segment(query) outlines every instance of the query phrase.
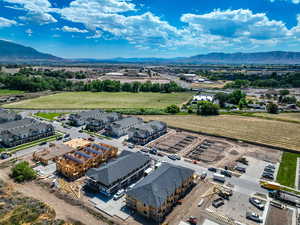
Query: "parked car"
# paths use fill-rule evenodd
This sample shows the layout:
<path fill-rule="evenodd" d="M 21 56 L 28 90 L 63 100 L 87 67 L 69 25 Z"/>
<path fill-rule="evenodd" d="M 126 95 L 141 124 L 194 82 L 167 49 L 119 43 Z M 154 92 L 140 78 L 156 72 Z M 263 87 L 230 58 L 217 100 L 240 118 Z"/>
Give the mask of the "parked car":
<path fill-rule="evenodd" d="M 176 160 L 176 157 L 173 155 L 168 155 L 168 158 L 172 160 Z"/>
<path fill-rule="evenodd" d="M 118 200 L 119 199 L 125 195 L 125 190 L 124 189 L 120 189 L 114 196 L 113 198 L 114 200 Z"/>
<path fill-rule="evenodd" d="M 5 159 L 7 159 L 11 157 L 11 154 L 9 153 L 2 153 L 0 156 L 0 158 L 4 160 Z"/>
<path fill-rule="evenodd" d="M 60 136 L 55 139 L 57 140 L 62 140 L 63 138 L 64 137 Z"/>
<path fill-rule="evenodd" d="M 276 171 L 273 169 L 269 168 L 265 168 L 264 171 L 267 172 L 274 173 Z"/>
<path fill-rule="evenodd" d="M 64 138 L 66 138 L 70 137 L 70 134 L 66 134 L 65 133 Z"/>
<path fill-rule="evenodd" d="M 263 178 L 272 179 L 273 181 L 274 177 L 272 174 L 267 173 L 263 173 L 262 176 Z"/>
<path fill-rule="evenodd" d="M 219 208 L 220 206 L 224 205 L 224 200 L 222 198 L 218 198 L 218 199 L 213 200 L 212 204 L 215 208 Z"/>
<path fill-rule="evenodd" d="M 217 169 L 213 167 L 208 168 L 208 170 L 212 172 L 217 172 Z"/>
<path fill-rule="evenodd" d="M 63 142 L 67 142 L 71 140 L 71 138 L 69 136 L 67 139 L 66 137 L 63 141 Z"/>
<path fill-rule="evenodd" d="M 250 220 L 254 221 L 258 223 L 262 223 L 263 221 L 261 217 L 257 214 L 252 212 L 246 212 L 246 218 Z"/>
<path fill-rule="evenodd" d="M 203 171 L 200 177 L 203 181 L 207 176 L 207 172 Z"/>
<path fill-rule="evenodd" d="M 268 164 L 265 168 L 270 168 L 275 170 L 276 166 L 275 168 L 275 165 L 271 164 Z"/>
<path fill-rule="evenodd" d="M 157 156 L 163 157 L 165 155 L 163 153 L 159 152 L 158 151 Z"/>
<path fill-rule="evenodd" d="M 140 150 L 145 153 L 149 153 L 149 150 L 145 149 Z"/>
<path fill-rule="evenodd" d="M 88 140 L 93 142 L 94 141 L 96 140 L 92 137 L 89 137 Z"/>
<path fill-rule="evenodd" d="M 235 169 L 236 170 L 242 173 L 246 173 L 246 168 L 238 166 L 236 166 Z"/>
<path fill-rule="evenodd" d="M 221 170 L 221 172 L 220 173 L 225 176 L 230 177 L 232 177 L 232 173 L 229 171 L 225 170 Z"/>
<path fill-rule="evenodd" d="M 175 154 L 174 156 L 176 159 L 177 160 L 181 160 L 181 157 L 180 156 Z"/>
<path fill-rule="evenodd" d="M 249 202 L 257 208 L 261 210 L 264 210 L 265 206 L 262 202 L 262 201 L 256 198 L 252 197 L 250 197 L 249 200 Z"/>
<path fill-rule="evenodd" d="M 39 143 L 40 146 L 45 145 L 48 143 L 46 142 L 43 142 Z"/>
<path fill-rule="evenodd" d="M 148 152 L 151 154 L 156 155 L 157 154 L 157 150 L 156 149 L 152 149 Z"/>

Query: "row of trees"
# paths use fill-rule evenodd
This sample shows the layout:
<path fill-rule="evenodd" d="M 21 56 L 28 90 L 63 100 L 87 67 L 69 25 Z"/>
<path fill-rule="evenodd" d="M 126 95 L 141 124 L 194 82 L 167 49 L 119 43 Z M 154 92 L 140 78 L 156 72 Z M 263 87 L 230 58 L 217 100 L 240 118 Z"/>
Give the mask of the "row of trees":
<path fill-rule="evenodd" d="M 88 83 L 80 82 L 76 82 L 70 81 L 64 78 L 59 77 L 55 77 L 43 75 L 31 75 L 26 74 L 18 73 L 14 75 L 9 75 L 4 73 L 0 73 L 0 85 L 1 85 L 8 89 L 20 90 L 32 92 L 43 91 L 47 90 L 56 91 L 86 91 L 103 92 L 101 91 L 110 92 L 118 92 L 122 91 L 133 92 L 164 92 L 168 93 L 173 92 L 180 92 L 185 90 L 174 82 L 164 84 L 154 83 L 149 82 L 143 83 L 139 82 L 127 83 L 122 84 L 120 81 L 108 80 L 101 81 L 97 80 Z"/>

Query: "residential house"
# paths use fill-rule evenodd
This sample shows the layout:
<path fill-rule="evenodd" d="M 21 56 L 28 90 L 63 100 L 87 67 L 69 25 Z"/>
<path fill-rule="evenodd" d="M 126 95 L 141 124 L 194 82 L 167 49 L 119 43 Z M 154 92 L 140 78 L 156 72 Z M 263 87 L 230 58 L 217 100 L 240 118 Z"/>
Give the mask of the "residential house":
<path fill-rule="evenodd" d="M 140 152 L 135 152 L 123 151 L 121 155 L 114 161 L 112 161 L 103 166 L 96 168 L 90 169 L 86 174 L 88 178 L 86 183 L 89 188 L 95 191 L 103 194 L 109 196 L 113 194 L 119 190 L 119 189 L 128 187 L 129 185 L 143 177 L 145 170 L 150 167 L 151 163 L 151 159 L 149 155 L 144 154 Z"/>
<path fill-rule="evenodd" d="M 158 222 L 162 222 L 165 216 L 169 213 L 180 198 L 182 198 L 193 185 L 194 183 L 194 171 L 188 168 L 183 167 L 164 163 L 153 172 L 146 177 L 135 185 L 132 189 L 127 192 L 126 201 L 126 205 L 130 208 L 136 210 L 140 214 L 147 218 L 152 219 Z"/>
<path fill-rule="evenodd" d="M 133 128 L 138 125 L 143 123 L 143 120 L 139 118 L 135 117 L 127 117 L 123 119 L 112 123 L 107 126 L 106 131 L 107 134 L 113 137 L 120 137 L 128 134 L 128 130 L 131 128 Z"/>
<path fill-rule="evenodd" d="M 140 145 L 144 145 L 157 138 L 167 133 L 167 124 L 163 122 L 159 121 L 151 121 L 147 123 L 138 124 L 138 125 L 134 127 L 129 129 L 128 133 L 129 137 L 128 140 L 136 144 Z"/>
<path fill-rule="evenodd" d="M 37 121 L 37 120 L 29 118 L 25 118 L 25 119 L 8 122 L 1 124 L 0 129 L 0 144 L 7 147 L 11 147 L 15 146 L 29 142 L 46 137 L 54 135 L 55 131 L 54 132 L 54 127 L 50 124 L 45 123 Z"/>

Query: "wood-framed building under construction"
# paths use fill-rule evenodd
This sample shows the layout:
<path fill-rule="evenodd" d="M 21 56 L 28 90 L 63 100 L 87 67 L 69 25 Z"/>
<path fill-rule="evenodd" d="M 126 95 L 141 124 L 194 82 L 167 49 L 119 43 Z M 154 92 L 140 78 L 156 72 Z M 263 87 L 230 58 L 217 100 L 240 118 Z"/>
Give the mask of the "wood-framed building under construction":
<path fill-rule="evenodd" d="M 118 148 L 107 144 L 101 143 L 92 143 L 79 149 L 71 153 L 66 154 L 56 161 L 57 170 L 63 175 L 68 178 L 72 179 L 76 179 L 84 175 L 91 168 L 98 167 L 101 163 L 105 162 L 109 159 L 117 156 Z"/>

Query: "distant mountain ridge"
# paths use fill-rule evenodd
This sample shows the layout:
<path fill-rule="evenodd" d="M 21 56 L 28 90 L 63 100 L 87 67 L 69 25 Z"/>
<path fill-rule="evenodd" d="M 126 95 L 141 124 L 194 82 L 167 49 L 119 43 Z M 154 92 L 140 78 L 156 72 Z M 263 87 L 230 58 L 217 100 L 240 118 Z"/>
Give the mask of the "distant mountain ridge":
<path fill-rule="evenodd" d="M 8 41 L 0 40 L 0 62 L 16 62 L 14 63 L 22 62 L 31 62 L 42 61 L 40 62 L 47 61 L 59 61 L 63 59 L 50 54 L 42 53 L 34 49 L 35 48 L 28 47 Z"/>
<path fill-rule="evenodd" d="M 135 57 L 131 58 L 122 58 L 100 59 L 87 58 L 71 59 L 65 59 L 48 54 L 39 52 L 33 48 L 25 46 L 8 41 L 0 40 L 0 62 L 11 63 L 61 63 L 133 63 L 142 63 L 171 64 L 179 63 L 180 64 L 230 64 L 300 64 L 300 52 L 276 51 L 245 53 L 240 52 L 234 53 L 226 53 L 218 52 L 206 54 L 201 54 L 189 57 L 163 58 L 148 57 L 146 58 L 139 58 Z"/>

